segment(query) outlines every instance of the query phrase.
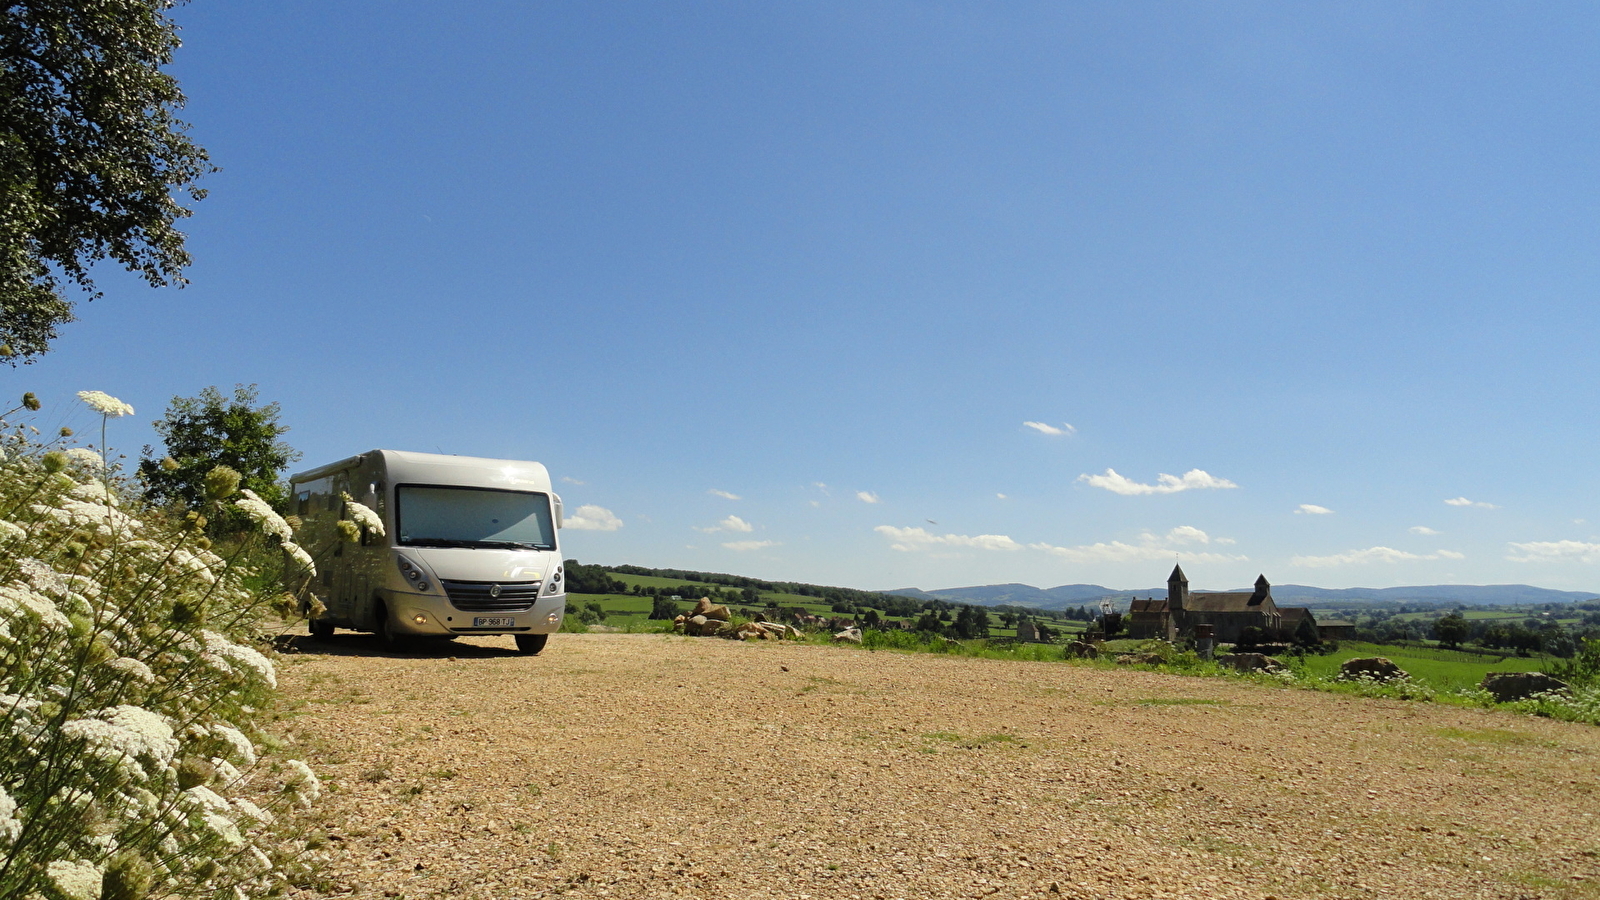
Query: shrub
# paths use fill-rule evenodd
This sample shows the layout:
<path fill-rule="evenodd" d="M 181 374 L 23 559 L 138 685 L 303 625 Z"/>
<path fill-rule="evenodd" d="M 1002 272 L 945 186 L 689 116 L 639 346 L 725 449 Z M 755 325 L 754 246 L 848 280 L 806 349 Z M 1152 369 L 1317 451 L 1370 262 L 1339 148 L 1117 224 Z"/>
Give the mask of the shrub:
<path fill-rule="evenodd" d="M 280 614 L 298 603 L 291 593 L 252 590 L 243 579 L 260 567 L 286 571 L 298 583 L 312 567 L 309 555 L 293 543 L 291 528 L 256 497 L 211 496 L 209 509 L 239 508 L 263 527 L 219 556 L 204 537 L 204 515 L 172 523 L 131 503 L 101 456 L 84 448 L 52 449 L 33 444 L 20 429 L 0 435 L 0 897 L 260 897 L 282 889 L 285 864 L 295 853 L 284 812 L 315 799 L 320 784 L 304 762 L 272 759 L 258 751 L 257 719 L 273 700 L 277 680 L 272 662 L 246 640 L 275 598 Z M 84 399 L 109 418 L 122 403 L 101 394 Z"/>

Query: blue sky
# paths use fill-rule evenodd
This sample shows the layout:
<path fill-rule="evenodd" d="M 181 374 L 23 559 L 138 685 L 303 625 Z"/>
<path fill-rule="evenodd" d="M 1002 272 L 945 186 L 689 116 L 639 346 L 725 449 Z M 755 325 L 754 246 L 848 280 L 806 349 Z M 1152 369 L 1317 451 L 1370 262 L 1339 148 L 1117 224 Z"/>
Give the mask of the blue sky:
<path fill-rule="evenodd" d="M 72 392 L 101 389 L 139 408 L 111 426 L 113 446 L 136 453 L 170 397 L 249 382 L 281 405 L 306 467 L 376 447 L 536 459 L 548 464 L 577 523 L 563 537 L 568 556 L 876 588 L 990 583 L 1159 585 L 1176 557 L 1200 590 L 1269 580 L 1336 587 L 1519 582 L 1576 590 L 1600 589 L 1596 385 L 1600 12 L 1588 4 L 1369 3 L 1365 4 L 423 3 L 197 3 L 177 9 L 185 43 L 177 63 L 195 136 L 221 168 L 186 227 L 194 260 L 187 289 L 154 291 L 112 271 L 46 359 L 2 376 L 47 401 L 41 425 L 91 423 Z"/>

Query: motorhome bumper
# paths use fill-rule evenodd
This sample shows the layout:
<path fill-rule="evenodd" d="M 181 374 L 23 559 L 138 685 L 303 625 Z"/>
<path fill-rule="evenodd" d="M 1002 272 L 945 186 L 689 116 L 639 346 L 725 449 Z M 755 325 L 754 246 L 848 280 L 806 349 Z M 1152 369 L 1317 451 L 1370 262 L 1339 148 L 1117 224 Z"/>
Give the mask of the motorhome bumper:
<path fill-rule="evenodd" d="M 391 626 L 398 632 L 418 636 L 436 636 L 474 634 L 552 633 L 559 630 L 565 609 L 565 594 L 542 598 L 530 610 L 515 612 L 475 612 L 456 609 L 442 597 L 423 595 L 393 593 L 391 607 L 394 620 Z"/>

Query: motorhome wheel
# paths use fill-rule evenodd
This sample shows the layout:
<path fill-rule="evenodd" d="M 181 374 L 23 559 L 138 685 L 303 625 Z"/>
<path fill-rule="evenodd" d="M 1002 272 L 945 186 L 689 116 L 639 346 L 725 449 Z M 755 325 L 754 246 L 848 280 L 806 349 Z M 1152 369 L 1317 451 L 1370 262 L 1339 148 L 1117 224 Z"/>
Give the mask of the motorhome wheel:
<path fill-rule="evenodd" d="M 335 630 L 335 626 L 329 622 L 322 620 L 312 619 L 308 621 L 308 628 L 311 636 L 320 640 L 325 640 L 330 639 L 333 635 Z"/>
<path fill-rule="evenodd" d="M 527 655 L 537 655 L 545 648 L 548 638 L 548 634 L 520 634 L 514 636 L 515 642 L 519 651 Z"/>

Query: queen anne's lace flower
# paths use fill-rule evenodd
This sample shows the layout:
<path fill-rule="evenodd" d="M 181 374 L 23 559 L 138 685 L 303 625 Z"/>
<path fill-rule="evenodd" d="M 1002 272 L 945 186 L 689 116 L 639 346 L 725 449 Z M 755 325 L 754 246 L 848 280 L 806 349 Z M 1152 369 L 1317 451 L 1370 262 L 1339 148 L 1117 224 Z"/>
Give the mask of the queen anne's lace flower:
<path fill-rule="evenodd" d="M 300 806 L 308 808 L 321 794 L 321 782 L 307 764 L 299 760 L 289 760 L 285 763 L 291 772 L 286 782 L 286 786 L 296 799 Z"/>
<path fill-rule="evenodd" d="M 285 541 L 281 545 L 286 555 L 298 566 L 308 574 L 316 575 L 316 567 L 313 559 L 308 552 L 293 541 Z"/>
<path fill-rule="evenodd" d="M 90 747 L 102 755 L 115 758 L 145 758 L 163 767 L 171 762 L 179 747 L 170 726 L 162 716 L 137 706 L 119 705 L 95 714 L 95 718 L 69 720 L 62 727 L 62 733 L 70 737 L 83 737 Z"/>
<path fill-rule="evenodd" d="M 101 391 L 79 391 L 77 395 L 85 404 L 106 416 L 117 417 L 134 414 L 135 410 L 132 406 Z"/>
<path fill-rule="evenodd" d="M 49 598 L 28 588 L 17 585 L 0 586 L 0 617 L 10 613 L 21 613 L 47 627 L 65 629 L 70 628 L 70 622 Z"/>
<path fill-rule="evenodd" d="M 256 752 L 253 743 L 240 731 L 230 726 L 223 724 L 215 724 L 204 730 L 210 735 L 228 744 L 233 751 L 232 758 L 244 765 L 253 765 L 257 759 Z"/>
<path fill-rule="evenodd" d="M 98 468 L 104 466 L 104 460 L 100 454 L 90 449 L 79 447 L 73 447 L 65 451 L 66 456 L 74 461 Z"/>
<path fill-rule="evenodd" d="M 0 541 L 7 542 L 21 539 L 26 537 L 27 532 L 21 527 L 12 522 L 5 520 L 0 520 Z"/>
<path fill-rule="evenodd" d="M 129 657 L 120 657 L 110 661 L 105 665 L 138 681 L 146 683 L 154 683 L 156 678 L 149 666 L 140 660 Z"/>
<path fill-rule="evenodd" d="M 291 541 L 293 536 L 291 527 L 272 507 L 251 490 L 245 489 L 239 492 L 244 495 L 233 503 L 240 508 L 268 534 L 277 536 L 284 541 Z"/>
<path fill-rule="evenodd" d="M 118 504 L 118 498 L 102 482 L 93 481 L 77 485 L 68 492 L 74 497 L 82 500 L 107 506 L 114 506 Z"/>
<path fill-rule="evenodd" d="M 17 816 L 17 806 L 14 800 L 4 789 L 0 787 L 0 845 L 5 845 L 11 842 L 21 833 L 21 823 Z"/>
<path fill-rule="evenodd" d="M 100 868 L 89 863 L 63 860 L 49 862 L 46 869 L 48 876 L 62 895 L 70 900 L 97 900 L 101 897 L 103 874 Z"/>
<path fill-rule="evenodd" d="M 225 661 L 235 668 L 244 668 L 252 671 L 270 686 L 276 688 L 276 679 L 275 670 L 270 660 L 252 648 L 231 642 L 225 636 L 209 630 L 201 630 L 199 634 L 205 646 L 204 656 L 214 664 Z"/>
<path fill-rule="evenodd" d="M 377 536 L 382 536 L 386 533 L 380 516 L 370 508 L 354 500 L 347 492 L 343 496 L 348 513 L 348 518 Z"/>

